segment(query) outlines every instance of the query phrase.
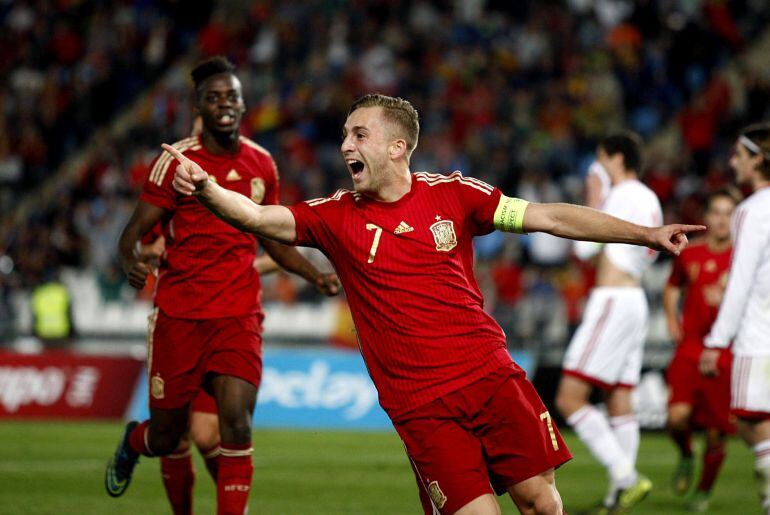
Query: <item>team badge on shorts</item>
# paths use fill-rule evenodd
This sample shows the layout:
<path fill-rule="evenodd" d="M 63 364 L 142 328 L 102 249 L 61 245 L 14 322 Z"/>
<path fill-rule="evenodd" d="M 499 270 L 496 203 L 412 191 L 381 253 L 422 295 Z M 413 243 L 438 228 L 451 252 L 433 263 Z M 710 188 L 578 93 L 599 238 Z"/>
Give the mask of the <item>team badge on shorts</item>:
<path fill-rule="evenodd" d="M 257 204 L 261 204 L 265 194 L 265 183 L 263 179 L 259 178 L 253 178 L 250 183 L 251 185 L 251 200 Z"/>
<path fill-rule="evenodd" d="M 150 392 L 153 398 L 158 399 L 164 399 L 164 381 L 157 372 L 156 375 L 151 378 L 150 387 Z"/>
<path fill-rule="evenodd" d="M 434 505 L 439 509 L 443 508 L 447 500 L 447 498 L 442 491 L 439 486 L 437 481 L 431 481 L 428 486 L 428 492 L 431 499 Z"/>
<path fill-rule="evenodd" d="M 453 221 L 449 220 L 440 220 L 430 226 L 430 229 L 433 234 L 434 240 L 436 244 L 436 250 L 447 252 L 453 249 L 457 244 L 457 240 Z"/>

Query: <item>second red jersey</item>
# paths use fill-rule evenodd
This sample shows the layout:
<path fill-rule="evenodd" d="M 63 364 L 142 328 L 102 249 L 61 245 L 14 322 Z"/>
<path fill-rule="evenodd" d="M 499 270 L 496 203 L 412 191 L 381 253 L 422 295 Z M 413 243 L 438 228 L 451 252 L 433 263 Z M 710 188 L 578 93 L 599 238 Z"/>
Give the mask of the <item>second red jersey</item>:
<path fill-rule="evenodd" d="M 508 352 L 504 332 L 483 309 L 483 298 L 473 275 L 473 237 L 493 231 L 493 217 L 502 192 L 485 183 L 456 172 L 448 176 L 422 173 L 413 173 L 411 189 L 404 197 L 393 203 L 378 202 L 355 192 L 340 190 L 331 196 L 298 204 L 291 207 L 296 222 L 297 244 L 318 247 L 331 259 L 346 291 L 365 362 L 379 393 L 381 406 L 395 419 L 408 411 L 473 382 L 512 361 Z"/>
<path fill-rule="evenodd" d="M 682 319 L 683 337 L 678 352 L 692 353 L 695 360 L 700 354 L 704 338 L 708 333 L 717 316 L 723 292 L 726 286 L 730 263 L 731 247 L 715 253 L 704 240 L 688 246 L 674 261 L 668 284 L 683 289 Z"/>
<path fill-rule="evenodd" d="M 166 251 L 161 260 L 154 302 L 159 308 L 172 317 L 194 319 L 220 318 L 238 316 L 260 312 L 260 278 L 253 266 L 257 248 L 255 236 L 241 232 L 216 217 L 192 197 L 180 195 L 173 189 L 172 182 L 177 163 L 169 153 L 163 152 L 154 162 L 139 199 L 165 209 L 168 216 L 162 221 L 162 231 L 166 241 Z M 185 156 L 198 163 L 219 185 L 247 196 L 258 204 L 278 204 L 278 177 L 275 163 L 267 151 L 249 139 L 241 136 L 239 152 L 235 155 L 216 155 L 206 150 L 199 137 L 192 137 L 174 144 Z"/>

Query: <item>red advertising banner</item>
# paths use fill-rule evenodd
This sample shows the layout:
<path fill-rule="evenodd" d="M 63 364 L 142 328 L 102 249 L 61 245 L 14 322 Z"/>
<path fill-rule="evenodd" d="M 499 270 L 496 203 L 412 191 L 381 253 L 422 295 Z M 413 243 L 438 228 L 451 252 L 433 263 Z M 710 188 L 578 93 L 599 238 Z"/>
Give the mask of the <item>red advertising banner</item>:
<path fill-rule="evenodd" d="M 119 418 L 123 416 L 130 402 L 144 361 L 126 357 L 83 355 L 59 352 L 48 352 L 36 355 L 30 355 L 0 352 L 0 418 Z"/>

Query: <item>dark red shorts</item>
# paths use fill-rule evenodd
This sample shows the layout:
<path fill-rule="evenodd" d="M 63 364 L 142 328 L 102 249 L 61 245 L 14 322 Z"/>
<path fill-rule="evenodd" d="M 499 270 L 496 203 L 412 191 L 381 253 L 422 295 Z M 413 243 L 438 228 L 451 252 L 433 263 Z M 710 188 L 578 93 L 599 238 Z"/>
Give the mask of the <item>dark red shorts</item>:
<path fill-rule="evenodd" d="M 212 414 L 218 414 L 216 399 L 202 388 L 201 388 L 192 403 L 191 411 Z"/>
<path fill-rule="evenodd" d="M 506 366 L 469 385 L 413 410 L 393 422 L 394 426 L 405 444 L 418 484 L 424 512 L 429 515 L 434 514 L 434 506 L 442 513 L 452 513 L 479 496 L 494 492 L 501 496 L 511 486 L 564 463 L 572 457 L 557 428 L 534 388 L 521 370 Z"/>
<path fill-rule="evenodd" d="M 714 377 L 703 376 L 699 371 L 697 361 L 691 356 L 676 354 L 672 360 L 667 371 L 667 382 L 669 386 L 669 406 L 679 403 L 687 404 L 692 407 L 692 421 L 695 427 L 717 429 L 726 433 L 733 433 L 735 430 L 730 412 L 732 359 L 730 353 L 723 353 L 724 357 L 720 359 L 719 364 L 718 375 Z"/>
<path fill-rule="evenodd" d="M 207 374 L 218 374 L 239 377 L 259 387 L 262 372 L 261 345 L 261 324 L 259 315 L 201 320 L 173 318 L 156 309 L 151 316 L 148 337 L 148 358 L 150 406 L 154 408 L 171 409 L 189 405 L 198 395 Z"/>

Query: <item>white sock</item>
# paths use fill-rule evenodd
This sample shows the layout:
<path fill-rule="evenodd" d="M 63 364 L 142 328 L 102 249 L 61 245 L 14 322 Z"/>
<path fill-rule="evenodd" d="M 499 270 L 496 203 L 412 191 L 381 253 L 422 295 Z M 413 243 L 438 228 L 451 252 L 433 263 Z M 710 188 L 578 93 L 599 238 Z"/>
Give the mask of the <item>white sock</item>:
<path fill-rule="evenodd" d="M 613 432 L 620 446 L 633 466 L 635 466 L 637 457 L 640 439 L 640 434 L 639 423 L 634 413 L 609 418 L 609 421 Z"/>
<path fill-rule="evenodd" d="M 632 486 L 637 479 L 637 475 L 632 464 L 621 447 L 606 418 L 595 408 L 591 405 L 586 405 L 567 418 L 567 422 L 575 431 L 577 435 L 599 462 L 608 470 L 612 484 L 619 488 L 626 488 Z"/>
<path fill-rule="evenodd" d="M 762 506 L 766 513 L 770 513 L 770 439 L 759 442 L 753 448 L 755 459 L 755 470 L 757 475 L 760 491 L 760 496 L 762 500 Z"/>

